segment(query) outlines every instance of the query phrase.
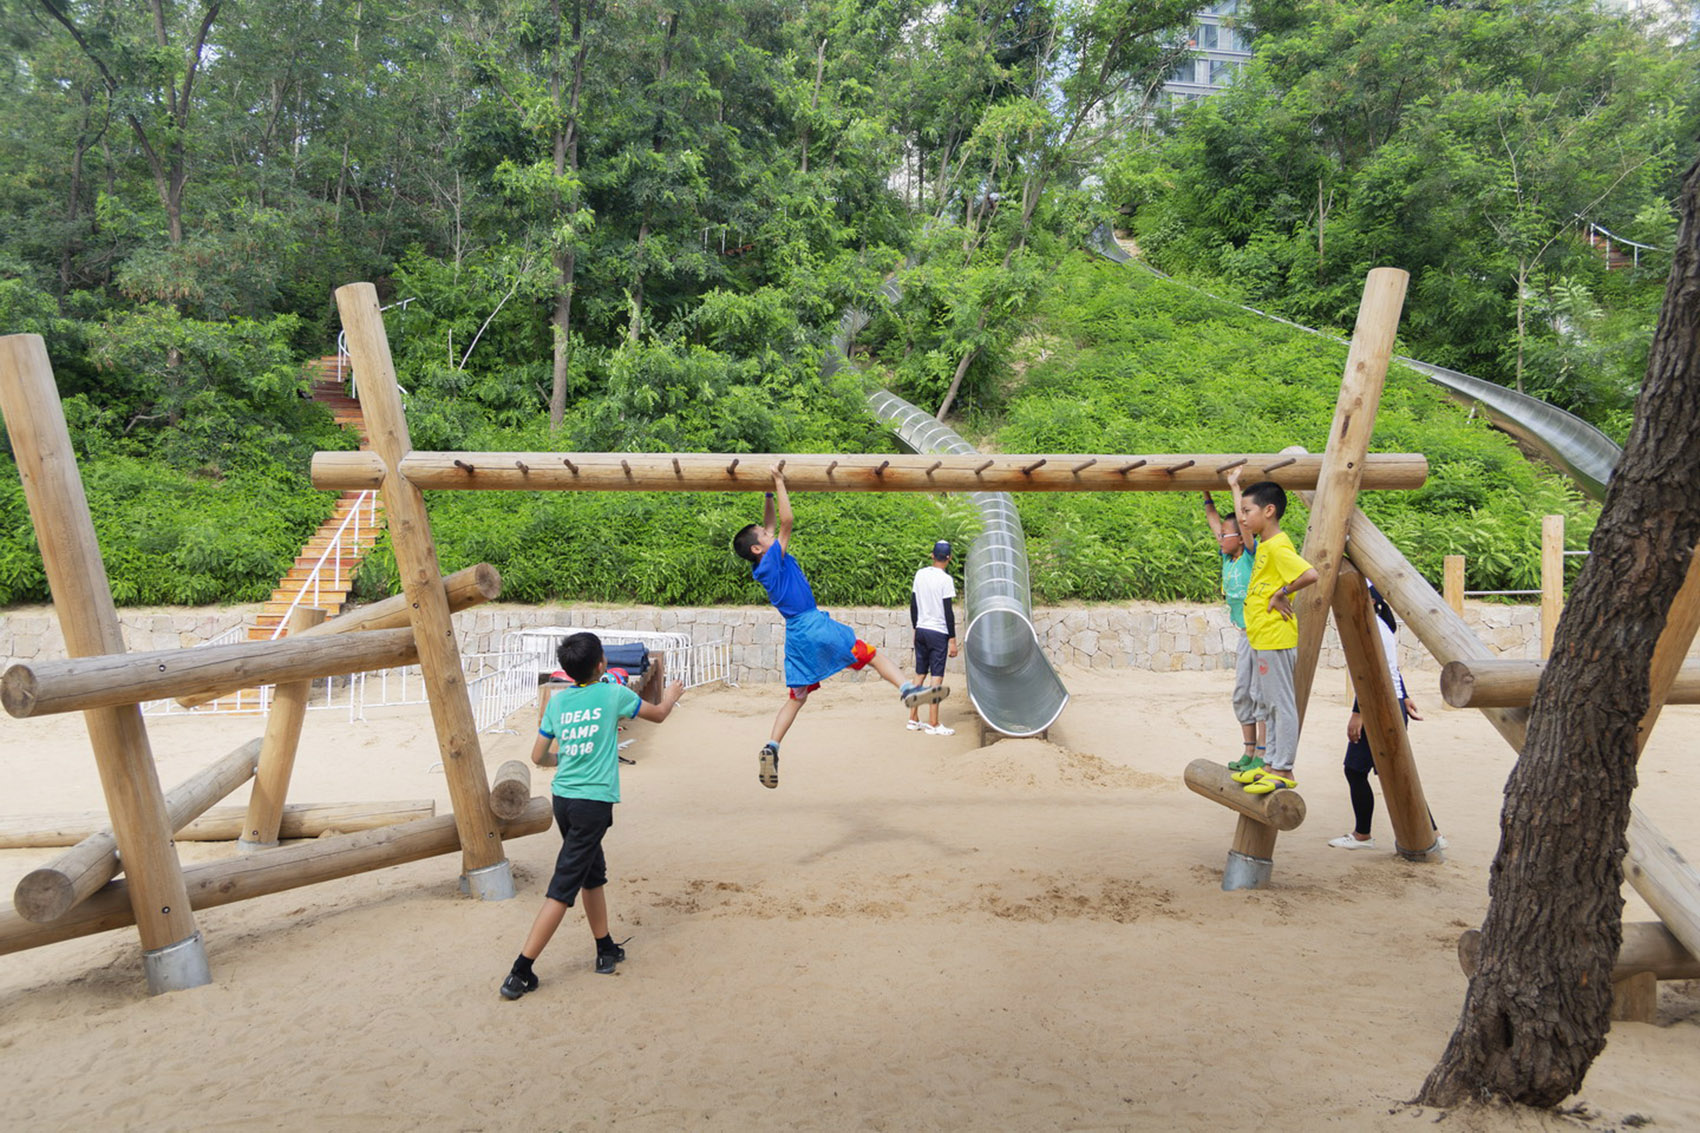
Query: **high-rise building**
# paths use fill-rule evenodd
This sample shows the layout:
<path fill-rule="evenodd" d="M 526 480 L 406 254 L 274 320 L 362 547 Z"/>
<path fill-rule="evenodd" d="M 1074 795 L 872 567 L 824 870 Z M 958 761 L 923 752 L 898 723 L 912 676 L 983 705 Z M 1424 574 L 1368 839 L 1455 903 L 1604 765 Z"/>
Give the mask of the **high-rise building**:
<path fill-rule="evenodd" d="M 1218 0 L 1203 7 L 1195 14 L 1190 40 L 1196 54 L 1180 65 L 1162 88 L 1163 99 L 1172 106 L 1202 98 L 1221 90 L 1233 82 L 1238 72 L 1251 58 L 1251 29 L 1239 20 L 1240 4 L 1237 0 Z"/>

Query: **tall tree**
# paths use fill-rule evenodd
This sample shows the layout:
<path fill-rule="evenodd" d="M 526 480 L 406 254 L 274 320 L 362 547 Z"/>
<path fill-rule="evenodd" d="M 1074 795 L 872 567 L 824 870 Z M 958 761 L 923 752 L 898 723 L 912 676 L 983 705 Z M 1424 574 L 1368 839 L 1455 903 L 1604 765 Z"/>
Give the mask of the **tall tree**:
<path fill-rule="evenodd" d="M 1653 651 L 1700 539 L 1700 161 L 1683 179 L 1678 245 L 1631 434 L 1591 541 L 1590 552 L 1559 625 L 1553 651 L 1531 707 L 1528 735 L 1507 786 L 1478 970 L 1471 979 L 1459 1024 L 1417 1099 L 1421 1104 L 1444 1106 L 1491 1096 L 1534 1106 L 1554 1106 L 1581 1087 L 1585 1073 L 1604 1046 L 1612 995 L 1611 972 L 1621 940 L 1623 858 Z"/>

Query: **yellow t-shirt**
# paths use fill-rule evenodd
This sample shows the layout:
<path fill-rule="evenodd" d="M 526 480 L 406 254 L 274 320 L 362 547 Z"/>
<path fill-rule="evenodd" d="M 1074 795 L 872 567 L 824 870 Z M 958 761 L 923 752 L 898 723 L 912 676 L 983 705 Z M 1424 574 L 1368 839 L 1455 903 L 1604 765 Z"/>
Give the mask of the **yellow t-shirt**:
<path fill-rule="evenodd" d="M 1301 576 L 1312 567 L 1297 553 L 1289 536 L 1283 532 L 1267 540 L 1260 540 L 1255 553 L 1253 568 L 1244 607 L 1248 644 L 1256 650 L 1277 650 L 1297 647 L 1298 633 L 1296 617 L 1288 619 L 1268 609 L 1269 600 L 1278 589 Z"/>

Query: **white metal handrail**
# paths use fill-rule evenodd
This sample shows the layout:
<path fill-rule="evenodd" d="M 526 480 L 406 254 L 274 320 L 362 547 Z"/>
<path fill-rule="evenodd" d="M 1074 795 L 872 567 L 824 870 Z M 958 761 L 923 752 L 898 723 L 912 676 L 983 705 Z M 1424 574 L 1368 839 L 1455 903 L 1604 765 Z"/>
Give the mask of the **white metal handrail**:
<path fill-rule="evenodd" d="M 269 640 L 276 640 L 283 635 L 290 617 L 301 604 L 311 588 L 313 606 L 318 604 L 326 561 L 332 564 L 331 588 L 341 589 L 343 576 L 342 565 L 344 539 L 351 524 L 355 524 L 355 533 L 350 537 L 352 550 L 358 551 L 358 521 L 363 505 L 367 510 L 368 524 L 376 526 L 377 490 L 365 490 L 356 498 L 355 505 L 339 526 L 327 548 L 322 552 L 309 575 L 271 633 Z"/>
<path fill-rule="evenodd" d="M 344 380 L 344 360 L 349 357 L 347 347 L 346 329 L 339 330 L 336 347 L 337 380 L 340 385 Z M 418 297 L 409 297 L 379 308 L 381 312 L 396 308 L 404 310 L 408 304 L 414 301 Z M 351 367 L 349 367 L 347 381 L 348 394 L 352 398 L 358 399 L 356 381 Z M 400 390 L 404 400 L 407 396 L 407 390 Z"/>

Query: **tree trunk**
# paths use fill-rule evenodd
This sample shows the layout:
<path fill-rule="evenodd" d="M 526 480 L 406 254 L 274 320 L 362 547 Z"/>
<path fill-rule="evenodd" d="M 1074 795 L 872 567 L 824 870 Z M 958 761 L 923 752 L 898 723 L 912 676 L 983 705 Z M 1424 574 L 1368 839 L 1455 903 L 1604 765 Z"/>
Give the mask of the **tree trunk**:
<path fill-rule="evenodd" d="M 1482 929 L 1481 965 L 1471 978 L 1460 1022 L 1416 1100 L 1423 1105 L 1450 1106 L 1470 1099 L 1497 1098 L 1535 1106 L 1554 1106 L 1579 1089 L 1609 1027 L 1612 966 L 1621 941 L 1623 861 L 1639 741 L 1638 726 L 1650 702 L 1650 659 L 1700 536 L 1700 162 L 1684 175 L 1679 240 L 1631 434 L 1590 545 L 1591 552 L 1557 630 L 1554 652 L 1535 696 L 1525 745 L 1507 785 L 1499 849 L 1490 874 L 1490 905 Z"/>
<path fill-rule="evenodd" d="M 550 415 L 551 428 L 559 428 L 564 418 L 571 349 L 571 332 L 576 266 L 576 247 L 570 244 L 555 250 L 553 258 L 558 275 L 555 309 L 552 317 L 553 351 Z M 557 135 L 555 153 L 555 173 L 558 178 L 570 170 L 575 176 L 579 170 L 577 116 L 582 89 L 588 46 L 584 25 L 583 4 L 574 3 L 572 18 L 572 37 L 576 46 L 563 130 Z M 576 214 L 581 203 L 576 187 L 565 207 L 569 214 Z M 553 94 L 558 105 L 560 96 L 558 73 Z"/>

